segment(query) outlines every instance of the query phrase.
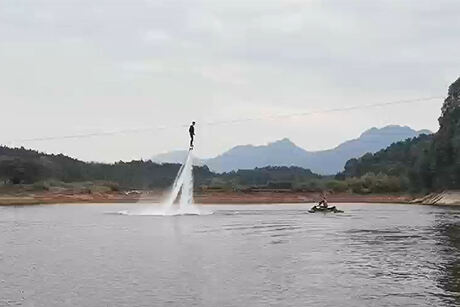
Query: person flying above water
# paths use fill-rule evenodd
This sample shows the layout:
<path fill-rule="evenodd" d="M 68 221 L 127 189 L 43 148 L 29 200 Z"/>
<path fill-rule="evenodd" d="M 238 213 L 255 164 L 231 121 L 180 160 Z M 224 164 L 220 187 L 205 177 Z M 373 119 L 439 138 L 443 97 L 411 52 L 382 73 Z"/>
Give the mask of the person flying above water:
<path fill-rule="evenodd" d="M 192 124 L 189 128 L 189 132 L 191 140 L 190 141 L 190 149 L 193 149 L 194 146 L 193 141 L 194 143 L 195 129 L 195 122 L 192 122 Z"/>

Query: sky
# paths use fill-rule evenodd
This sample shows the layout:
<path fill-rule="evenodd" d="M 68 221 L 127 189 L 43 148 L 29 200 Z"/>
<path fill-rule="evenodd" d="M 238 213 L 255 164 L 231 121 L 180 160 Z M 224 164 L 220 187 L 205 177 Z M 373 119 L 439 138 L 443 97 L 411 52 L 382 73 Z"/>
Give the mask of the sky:
<path fill-rule="evenodd" d="M 1 0 L 0 5 L 0 144 L 22 146 L 52 153 L 62 153 L 88 161 L 113 161 L 149 158 L 158 153 L 188 148 L 188 126 L 192 120 L 197 121 L 196 155 L 209 158 L 240 144 L 263 144 L 287 137 L 306 150 L 319 150 L 331 148 L 346 140 L 358 137 L 365 129 L 393 124 L 406 125 L 416 129 L 436 130 L 443 98 L 417 103 L 342 112 L 316 113 L 310 116 L 282 117 L 276 116 L 403 100 L 446 95 L 448 86 L 460 76 L 460 38 L 460 0 L 448 0 L 212 0 Z M 79 138 L 59 138 L 65 136 L 107 133 L 136 129 L 140 131 Z M 228 121 L 255 117 L 260 120 L 232 123 Z M 59 137 L 46 140 L 26 140 L 48 137 Z"/>

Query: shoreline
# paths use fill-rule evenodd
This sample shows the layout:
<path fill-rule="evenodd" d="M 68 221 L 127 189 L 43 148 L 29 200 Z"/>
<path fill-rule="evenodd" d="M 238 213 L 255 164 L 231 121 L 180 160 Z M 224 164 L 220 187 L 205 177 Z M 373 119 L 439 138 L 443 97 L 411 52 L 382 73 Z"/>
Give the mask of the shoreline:
<path fill-rule="evenodd" d="M 154 204 L 161 203 L 165 199 L 169 191 L 146 191 L 112 192 L 83 193 L 73 191 L 59 192 L 36 192 L 4 193 L 0 194 L 0 206 L 21 206 L 55 204 L 81 204 L 96 203 L 105 204 L 128 203 L 150 203 Z M 220 192 L 196 192 L 194 198 L 195 203 L 203 205 L 242 205 L 273 204 L 311 204 L 318 203 L 321 198 L 319 193 L 307 192 L 275 191 L 226 192 L 218 191 Z M 404 194 L 399 195 L 393 194 L 370 194 L 366 195 L 346 193 L 329 194 L 327 197 L 329 203 L 340 204 L 348 204 L 352 203 L 367 204 L 379 203 L 380 204 L 411 204 L 445 206 L 451 205 L 456 206 L 460 206 L 460 191 L 445 191 L 441 193 L 434 193 L 423 196 L 416 196 Z"/>
<path fill-rule="evenodd" d="M 113 203 L 161 203 L 165 198 L 166 193 L 158 191 L 149 191 L 136 194 L 118 192 L 102 193 L 53 193 L 49 192 L 31 193 L 23 193 L 15 195 L 0 195 L 0 206 L 24 206 L 33 205 L 62 204 Z M 196 193 L 194 199 L 196 203 L 204 205 L 218 205 L 222 204 L 245 205 L 268 204 L 311 204 L 316 203 L 321 199 L 318 193 L 300 192 L 277 192 L 204 192 Z M 414 202 L 414 197 L 407 195 L 387 195 L 381 194 L 363 195 L 343 193 L 327 195 L 329 203 L 386 203 L 409 204 Z"/>

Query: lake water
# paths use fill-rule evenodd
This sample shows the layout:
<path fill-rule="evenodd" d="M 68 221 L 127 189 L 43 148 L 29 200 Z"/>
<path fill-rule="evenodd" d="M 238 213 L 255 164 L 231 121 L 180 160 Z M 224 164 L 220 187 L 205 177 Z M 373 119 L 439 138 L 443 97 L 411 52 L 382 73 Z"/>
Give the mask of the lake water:
<path fill-rule="evenodd" d="M 119 204 L 115 205 L 68 205 L 17 207 L 0 207 L 0 306 L 98 306 L 354 306 L 460 306 L 460 211 L 454 208 L 400 205 L 339 205 L 346 213 L 337 215 L 305 214 L 309 206 L 291 205 L 249 206 L 206 206 L 207 210 L 215 211 L 213 215 L 164 217 L 146 216 L 128 216 L 112 214 L 121 210 L 129 210 L 140 205 Z"/>

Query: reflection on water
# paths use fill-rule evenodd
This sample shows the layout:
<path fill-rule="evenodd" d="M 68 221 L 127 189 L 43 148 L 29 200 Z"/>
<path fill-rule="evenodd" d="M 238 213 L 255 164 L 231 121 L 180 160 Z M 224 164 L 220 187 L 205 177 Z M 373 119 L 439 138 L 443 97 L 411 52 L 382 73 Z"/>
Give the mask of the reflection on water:
<path fill-rule="evenodd" d="M 442 273 L 438 280 L 440 287 L 444 289 L 448 295 L 445 299 L 450 299 L 452 305 L 456 304 L 460 305 L 460 224 L 458 221 L 454 221 L 445 214 L 439 214 L 437 217 L 438 224 L 435 226 L 435 230 L 439 233 L 438 238 L 439 252 L 442 258 L 442 262 L 438 264 Z"/>
<path fill-rule="evenodd" d="M 17 305 L 30 306 L 285 306 L 460 306 L 460 240 L 459 211 L 451 208 L 395 205 L 345 205 L 345 214 L 307 214 L 308 206 L 217 206 L 205 208 L 216 213 L 208 216 L 178 216 L 174 217 L 126 216 L 107 213 L 136 209 L 129 205 L 115 205 L 45 206 L 22 208 L 0 208 L 0 306 Z"/>

